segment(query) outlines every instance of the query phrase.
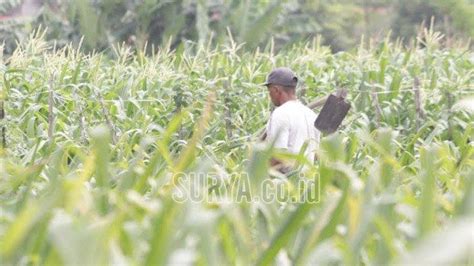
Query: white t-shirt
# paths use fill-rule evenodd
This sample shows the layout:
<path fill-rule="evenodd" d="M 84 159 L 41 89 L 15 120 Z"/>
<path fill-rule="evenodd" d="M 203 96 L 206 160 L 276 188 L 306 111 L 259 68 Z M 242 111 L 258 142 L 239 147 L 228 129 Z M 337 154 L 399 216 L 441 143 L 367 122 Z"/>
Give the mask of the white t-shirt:
<path fill-rule="evenodd" d="M 309 142 L 305 151 L 305 155 L 310 162 L 314 162 L 315 152 L 319 144 L 320 136 L 320 131 L 315 128 L 314 123 L 317 117 L 316 113 L 297 100 L 292 100 L 286 102 L 274 110 L 271 115 L 267 125 L 267 141 L 274 141 L 274 147 L 277 148 L 285 149 L 294 154 L 298 154 L 305 142 Z"/>

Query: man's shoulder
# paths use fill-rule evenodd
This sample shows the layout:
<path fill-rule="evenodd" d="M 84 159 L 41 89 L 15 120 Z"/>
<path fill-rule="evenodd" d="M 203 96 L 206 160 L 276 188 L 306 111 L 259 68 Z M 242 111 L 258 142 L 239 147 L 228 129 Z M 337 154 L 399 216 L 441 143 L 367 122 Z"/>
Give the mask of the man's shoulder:
<path fill-rule="evenodd" d="M 303 105 L 304 110 L 309 113 L 315 116 L 317 116 L 317 113 L 313 110 L 305 105 Z"/>
<path fill-rule="evenodd" d="M 276 119 L 281 120 L 287 119 L 289 116 L 290 110 L 284 106 L 281 106 L 277 108 L 272 112 L 272 119 Z"/>
<path fill-rule="evenodd" d="M 311 109 L 309 107 L 298 101 L 297 106 L 300 111 L 306 113 L 310 114 L 314 116 L 317 116 L 317 114 Z"/>
<path fill-rule="evenodd" d="M 299 113 L 310 113 L 314 115 L 316 115 L 316 113 L 308 107 L 299 101 L 296 101 L 292 102 L 288 102 L 280 106 L 273 111 L 274 116 L 287 116 L 292 117 L 294 114 Z"/>

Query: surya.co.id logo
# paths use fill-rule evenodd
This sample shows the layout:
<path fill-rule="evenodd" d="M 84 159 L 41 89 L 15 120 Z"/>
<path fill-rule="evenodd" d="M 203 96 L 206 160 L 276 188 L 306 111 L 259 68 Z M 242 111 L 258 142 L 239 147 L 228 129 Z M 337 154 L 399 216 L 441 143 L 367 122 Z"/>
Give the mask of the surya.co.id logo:
<path fill-rule="evenodd" d="M 172 196 L 173 200 L 180 202 L 190 201 L 195 202 L 206 202 L 233 201 L 238 203 L 245 202 L 254 202 L 258 201 L 266 203 L 276 202 L 285 203 L 303 203 L 303 202 L 316 203 L 320 200 L 319 177 L 309 179 L 301 174 L 294 183 L 288 180 L 276 179 L 265 179 L 257 184 L 245 173 L 239 174 L 232 174 L 224 179 L 217 175 L 198 173 L 181 173 L 174 176 L 175 184 Z"/>

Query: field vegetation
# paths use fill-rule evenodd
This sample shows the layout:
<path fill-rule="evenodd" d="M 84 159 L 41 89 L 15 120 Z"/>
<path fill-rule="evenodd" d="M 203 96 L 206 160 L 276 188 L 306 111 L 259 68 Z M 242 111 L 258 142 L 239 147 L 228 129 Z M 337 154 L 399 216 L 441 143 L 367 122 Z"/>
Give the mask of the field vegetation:
<path fill-rule="evenodd" d="M 142 50 L 118 45 L 105 54 L 99 52 L 85 53 L 69 45 L 55 50 L 39 31 L 20 43 L 12 55 L 0 58 L 0 131 L 2 143 L 0 154 L 0 264 L 25 265 L 91 265 L 96 264 L 155 265 L 185 263 L 201 265 L 292 264 L 296 265 L 361 264 L 373 265 L 407 263 L 440 264 L 472 264 L 474 199 L 473 94 L 474 55 L 468 44 L 444 47 L 439 33 L 426 29 L 417 41 L 407 46 L 389 40 L 361 45 L 353 51 L 334 53 L 317 38 L 305 44 L 297 43 L 276 53 L 271 42 L 263 49 L 246 49 L 230 37 L 217 47 L 205 42 L 199 43 L 188 42 L 176 51 L 165 45 L 148 55 Z M 300 156 L 293 156 L 296 161 L 308 167 L 307 175 L 318 183 L 320 191 L 320 202 L 237 202 L 229 198 L 200 202 L 172 200 L 176 178 L 181 173 L 205 173 L 226 185 L 245 175 L 250 178 L 250 190 L 257 194 L 264 179 L 281 184 L 290 195 L 297 195 L 296 176 L 284 177 L 268 169 L 266 162 L 272 155 L 281 158 L 292 157 L 257 142 L 258 133 L 268 118 L 271 108 L 266 89 L 260 85 L 274 66 L 290 66 L 303 80 L 298 89 L 299 98 L 306 103 L 342 88 L 349 90 L 347 98 L 352 107 L 339 132 L 322 138 L 317 164 L 309 164 Z"/>

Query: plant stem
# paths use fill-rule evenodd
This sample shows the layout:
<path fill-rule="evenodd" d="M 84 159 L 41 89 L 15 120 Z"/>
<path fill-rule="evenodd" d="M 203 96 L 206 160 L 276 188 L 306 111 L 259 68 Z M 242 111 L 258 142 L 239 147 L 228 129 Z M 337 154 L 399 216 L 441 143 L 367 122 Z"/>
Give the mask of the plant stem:
<path fill-rule="evenodd" d="M 54 103 L 53 94 L 53 82 L 54 76 L 53 76 L 50 81 L 49 87 L 48 106 L 48 138 L 50 143 L 54 142 L 53 141 L 53 134 L 54 120 L 53 107 Z"/>
<path fill-rule="evenodd" d="M 6 149 L 6 130 L 5 125 L 2 124 L 1 128 L 2 142 L 2 148 L 5 149 Z M 5 118 L 4 102 L 2 99 L 0 102 L 0 122 L 2 122 L 4 122 Z"/>
<path fill-rule="evenodd" d="M 414 96 L 416 113 L 417 116 L 416 121 L 416 126 L 417 130 L 420 128 L 421 124 L 421 122 L 425 116 L 422 105 L 422 101 L 419 88 L 420 86 L 420 82 L 418 77 L 415 77 L 414 82 L 413 88 L 414 92 Z"/>

